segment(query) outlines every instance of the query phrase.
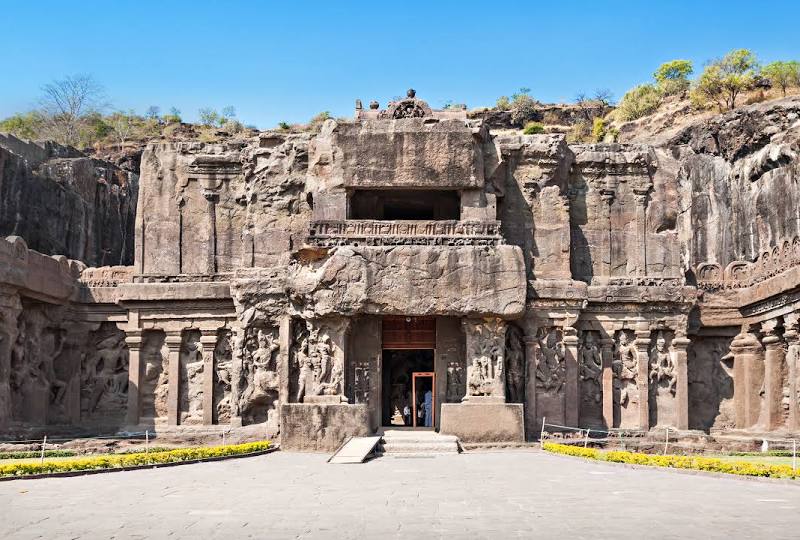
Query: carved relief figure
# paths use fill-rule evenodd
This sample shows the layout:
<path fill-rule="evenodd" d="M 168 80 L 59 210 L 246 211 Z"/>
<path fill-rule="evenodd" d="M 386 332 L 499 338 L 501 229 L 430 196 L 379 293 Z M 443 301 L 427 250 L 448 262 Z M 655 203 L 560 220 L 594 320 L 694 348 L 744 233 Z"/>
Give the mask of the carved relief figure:
<path fill-rule="evenodd" d="M 663 331 L 659 331 L 653 347 L 650 352 L 649 365 L 649 413 L 651 426 L 668 425 L 675 421 L 675 413 L 676 372 L 672 357 L 667 346 L 667 339 Z"/>
<path fill-rule="evenodd" d="M 277 355 L 279 347 L 276 328 L 258 328 L 249 330 L 249 336 L 245 343 L 243 369 L 244 387 L 239 400 L 239 408 L 242 418 L 248 423 L 257 423 L 267 421 L 277 408 L 279 380 L 277 369 Z"/>
<path fill-rule="evenodd" d="M 446 398 L 447 402 L 458 402 L 464 397 L 465 387 L 464 385 L 463 370 L 461 363 L 456 361 L 448 362 L 447 373 L 447 377 Z"/>
<path fill-rule="evenodd" d="M 602 384 L 601 380 L 602 372 L 602 357 L 598 343 L 593 332 L 590 331 L 585 333 L 583 342 L 580 347 L 579 357 L 580 365 L 580 375 L 582 400 L 596 405 L 602 403 Z"/>
<path fill-rule="evenodd" d="M 674 365 L 670 354 L 666 349 L 666 340 L 660 331 L 655 346 L 651 351 L 650 358 L 650 379 L 652 384 L 656 384 L 661 387 L 666 387 L 671 394 L 675 395 L 676 381 Z"/>
<path fill-rule="evenodd" d="M 114 326 L 99 329 L 92 338 L 93 342 L 89 350 L 83 356 L 81 364 L 81 414 L 90 416 L 99 413 L 106 415 L 123 415 L 127 406 L 128 378 L 128 353 L 124 338 L 125 334 Z"/>
<path fill-rule="evenodd" d="M 229 329 L 218 332 L 217 342 L 214 352 L 215 379 L 214 390 L 214 417 L 215 423 L 223 424 L 230 422 L 231 417 L 232 361 L 232 354 Z"/>
<path fill-rule="evenodd" d="M 618 335 L 617 340 L 613 366 L 615 377 L 615 385 L 619 392 L 619 404 L 621 408 L 635 407 L 638 402 L 637 377 L 638 369 L 638 359 L 637 352 L 628 330 L 621 330 Z"/>
<path fill-rule="evenodd" d="M 164 341 L 164 334 L 160 332 L 144 332 L 141 352 L 140 353 L 143 364 L 143 374 L 142 387 L 140 391 L 141 401 L 141 417 L 143 422 L 154 422 L 159 419 L 166 420 L 167 410 L 168 375 L 167 363 L 169 351 Z"/>
<path fill-rule="evenodd" d="M 467 376 L 468 382 L 467 388 L 469 396 L 489 396 L 504 397 L 506 381 L 504 368 L 505 360 L 505 337 L 506 327 L 504 322 L 500 320 L 489 320 L 481 322 L 471 322 L 467 324 L 468 338 L 468 353 L 471 358 Z"/>
<path fill-rule="evenodd" d="M 203 379 L 205 351 L 198 331 L 190 331 L 184 339 L 184 343 L 181 352 L 181 359 L 182 369 L 180 390 L 181 400 L 181 423 L 194 424 L 202 423 L 203 417 Z"/>
<path fill-rule="evenodd" d="M 544 392 L 555 394 L 560 393 L 565 383 L 566 372 L 565 359 L 566 349 L 557 328 L 541 328 L 537 338 L 539 345 L 539 356 L 536 367 L 536 387 Z"/>
<path fill-rule="evenodd" d="M 509 325 L 506 335 L 506 359 L 507 367 L 506 371 L 507 387 L 507 397 L 508 401 L 516 403 L 524 402 L 525 396 L 525 353 L 522 335 L 522 331 L 515 325 Z"/>

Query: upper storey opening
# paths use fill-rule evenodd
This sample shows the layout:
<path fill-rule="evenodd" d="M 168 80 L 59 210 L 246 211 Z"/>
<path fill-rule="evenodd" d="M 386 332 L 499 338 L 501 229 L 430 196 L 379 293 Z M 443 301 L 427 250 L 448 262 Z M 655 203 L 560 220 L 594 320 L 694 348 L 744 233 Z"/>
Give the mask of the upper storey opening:
<path fill-rule="evenodd" d="M 348 211 L 348 219 L 393 220 L 460 220 L 460 199 L 458 191 L 449 190 L 355 190 L 350 197 Z"/>

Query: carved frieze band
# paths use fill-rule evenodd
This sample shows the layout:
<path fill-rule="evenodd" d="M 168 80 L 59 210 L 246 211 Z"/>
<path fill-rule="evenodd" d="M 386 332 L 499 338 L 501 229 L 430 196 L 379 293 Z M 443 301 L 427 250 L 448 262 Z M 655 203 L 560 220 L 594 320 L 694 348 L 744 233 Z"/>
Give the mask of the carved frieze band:
<path fill-rule="evenodd" d="M 771 250 L 763 252 L 754 262 L 736 261 L 730 263 L 724 270 L 718 263 L 704 263 L 697 266 L 696 273 L 699 289 L 711 291 L 749 287 L 800 265 L 800 237 L 795 237 L 792 241 L 786 240 Z"/>
<path fill-rule="evenodd" d="M 369 245 L 499 245 L 503 243 L 499 221 L 479 222 L 455 221 L 387 221 L 365 220 L 349 220 L 345 221 L 314 221 L 310 226 L 309 243 L 322 246 L 344 245 L 357 242 Z"/>

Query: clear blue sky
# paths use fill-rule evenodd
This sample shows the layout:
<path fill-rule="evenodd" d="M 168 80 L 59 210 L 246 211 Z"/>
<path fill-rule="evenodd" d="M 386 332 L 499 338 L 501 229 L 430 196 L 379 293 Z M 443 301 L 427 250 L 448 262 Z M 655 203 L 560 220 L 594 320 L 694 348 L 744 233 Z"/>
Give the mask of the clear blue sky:
<path fill-rule="evenodd" d="M 266 129 L 281 121 L 300 122 L 325 109 L 337 116 L 351 115 L 355 98 L 385 102 L 411 86 L 435 108 L 452 99 L 472 107 L 492 105 L 497 97 L 527 86 L 542 101 L 570 101 L 580 91 L 608 88 L 617 99 L 631 86 L 646 81 L 661 62 L 684 57 L 699 65 L 734 48 L 749 47 L 764 61 L 800 58 L 800 1 L 706 1 L 520 1 L 362 2 L 242 1 L 2 0 L 0 7 L 0 118 L 35 106 L 42 84 L 69 74 L 90 73 L 103 85 L 114 108 L 142 112 L 150 105 L 180 108 L 185 119 L 196 119 L 198 107 L 235 105 L 240 119 Z"/>

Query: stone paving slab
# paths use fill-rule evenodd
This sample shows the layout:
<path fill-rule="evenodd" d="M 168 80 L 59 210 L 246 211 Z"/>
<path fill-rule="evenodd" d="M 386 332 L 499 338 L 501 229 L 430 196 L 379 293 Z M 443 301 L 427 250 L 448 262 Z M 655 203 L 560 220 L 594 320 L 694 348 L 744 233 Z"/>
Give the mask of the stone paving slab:
<path fill-rule="evenodd" d="M 328 455 L 279 452 L 258 457 L 164 469 L 121 472 L 117 474 L 7 482 L 0 485 L 0 539 L 119 538 L 470 538 L 688 538 L 797 538 L 800 527 L 800 485 L 681 474 L 671 471 L 626 468 L 535 452 L 500 452 L 447 455 L 415 459 L 376 459 L 361 465 L 338 467 L 327 465 Z"/>

